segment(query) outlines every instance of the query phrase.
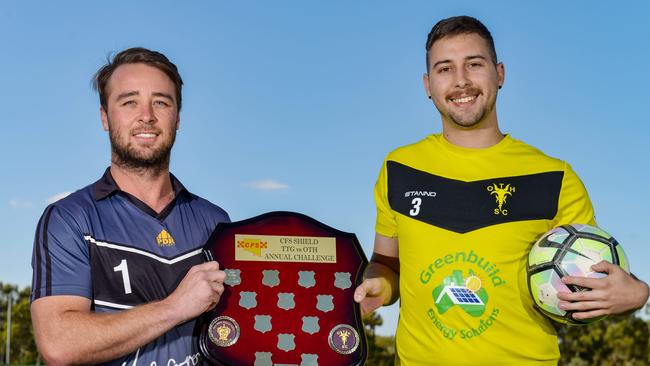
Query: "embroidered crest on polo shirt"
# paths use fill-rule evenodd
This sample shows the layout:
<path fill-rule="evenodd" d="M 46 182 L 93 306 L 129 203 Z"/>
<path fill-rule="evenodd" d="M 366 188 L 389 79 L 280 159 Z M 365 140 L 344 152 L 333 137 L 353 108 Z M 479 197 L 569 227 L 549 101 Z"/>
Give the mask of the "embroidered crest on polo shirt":
<path fill-rule="evenodd" d="M 158 247 L 159 246 L 171 246 L 175 245 L 175 242 L 173 237 L 164 229 L 157 235 L 156 239 Z"/>
<path fill-rule="evenodd" d="M 506 203 L 508 197 L 512 196 L 515 192 L 515 187 L 510 184 L 499 183 L 498 185 L 495 183 L 491 183 L 493 184 L 487 186 L 487 190 L 491 195 L 495 196 L 496 203 L 498 207 L 493 210 L 494 215 L 501 215 L 508 216 L 508 209 L 504 207 Z"/>

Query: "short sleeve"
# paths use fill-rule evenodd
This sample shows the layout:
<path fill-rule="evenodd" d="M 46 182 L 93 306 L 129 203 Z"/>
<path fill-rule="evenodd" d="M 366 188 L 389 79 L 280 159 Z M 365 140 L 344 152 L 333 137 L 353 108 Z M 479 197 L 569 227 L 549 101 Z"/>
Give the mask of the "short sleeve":
<path fill-rule="evenodd" d="M 388 179 L 387 174 L 386 161 L 384 161 L 374 190 L 374 196 L 377 210 L 377 214 L 375 230 L 378 234 L 388 237 L 397 237 L 397 224 L 395 215 L 389 204 L 388 191 Z"/>
<path fill-rule="evenodd" d="M 32 266 L 33 272 L 31 301 L 47 296 L 58 295 L 75 295 L 92 299 L 92 290 L 89 251 L 84 238 L 84 234 L 71 214 L 65 210 L 51 205 L 45 210 L 38 223 L 35 235 L 32 259 Z"/>
<path fill-rule="evenodd" d="M 558 211 L 554 221 L 554 227 L 566 224 L 583 224 L 596 225 L 593 207 L 587 192 L 582 182 L 573 170 L 569 164 L 565 163 L 564 173 L 558 206 Z"/>

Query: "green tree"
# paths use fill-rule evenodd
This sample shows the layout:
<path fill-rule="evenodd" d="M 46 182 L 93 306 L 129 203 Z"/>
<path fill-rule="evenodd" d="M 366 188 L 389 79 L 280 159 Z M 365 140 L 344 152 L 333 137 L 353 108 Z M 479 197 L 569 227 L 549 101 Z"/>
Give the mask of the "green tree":
<path fill-rule="evenodd" d="M 379 314 L 374 311 L 363 318 L 365 335 L 368 343 L 368 355 L 366 363 L 367 365 L 378 366 L 390 366 L 394 365 L 395 350 L 394 337 L 387 337 L 377 336 L 375 332 L 375 327 L 383 325 L 383 320 Z"/>
<path fill-rule="evenodd" d="M 578 366 L 637 366 L 648 365 L 650 349 L 650 329 L 648 323 L 640 318 L 633 315 L 627 316 L 613 316 L 592 324 L 583 326 L 577 326 L 561 325 L 557 326 L 561 356 L 559 365 Z"/>
<path fill-rule="evenodd" d="M 10 362 L 13 364 L 32 364 L 39 363 L 39 356 L 36 348 L 31 321 L 30 304 L 30 295 L 31 291 L 29 287 L 20 290 L 17 286 L 0 283 L 0 338 L 1 342 L 0 349 L 0 363 L 4 363 L 6 359 L 6 345 L 8 333 L 7 325 L 8 321 L 8 314 L 7 310 L 9 298 L 12 300 L 11 315 L 11 339 Z"/>

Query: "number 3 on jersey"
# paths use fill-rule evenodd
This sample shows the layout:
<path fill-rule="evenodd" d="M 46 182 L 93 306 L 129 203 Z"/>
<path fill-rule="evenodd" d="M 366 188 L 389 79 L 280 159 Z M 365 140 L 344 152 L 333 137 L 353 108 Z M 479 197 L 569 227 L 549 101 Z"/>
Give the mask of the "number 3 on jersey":
<path fill-rule="evenodd" d="M 132 293 L 130 282 L 130 280 L 127 263 L 126 259 L 123 259 L 118 266 L 114 267 L 114 272 L 122 272 L 122 278 L 124 286 L 125 294 L 129 294 Z"/>
<path fill-rule="evenodd" d="M 412 216 L 416 216 L 419 214 L 420 210 L 420 205 L 421 207 L 422 199 L 419 197 L 417 197 L 413 199 L 411 203 L 413 206 L 413 207 L 409 212 L 410 215 Z"/>

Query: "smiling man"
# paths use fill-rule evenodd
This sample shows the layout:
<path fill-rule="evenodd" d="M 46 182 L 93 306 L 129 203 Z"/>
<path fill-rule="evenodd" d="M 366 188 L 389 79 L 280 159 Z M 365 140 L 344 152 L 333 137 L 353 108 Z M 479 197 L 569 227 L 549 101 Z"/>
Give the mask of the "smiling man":
<path fill-rule="evenodd" d="M 559 354 L 556 334 L 549 320 L 535 310 L 526 286 L 525 264 L 528 251 L 538 237 L 553 227 L 571 223 L 595 224 L 593 208 L 584 186 L 569 165 L 501 132 L 497 120 L 496 99 L 505 79 L 504 65 L 498 61 L 491 34 L 483 24 L 474 18 L 463 16 L 443 19 L 432 28 L 426 43 L 427 71 L 423 78 L 425 91 L 439 112 L 442 122 L 442 132 L 391 152 L 384 161 L 375 189 L 377 212 L 374 252 L 363 282 L 354 292 L 364 314 L 400 299 L 400 314 L 396 336 L 398 365 L 557 365 Z M 565 282 L 590 288 L 594 291 L 560 295 L 563 309 L 573 311 L 576 320 L 631 311 L 642 307 L 648 299 L 648 286 L 614 265 L 602 261 L 592 269 L 609 274 L 603 279 L 565 278 Z"/>
<path fill-rule="evenodd" d="M 98 181 L 47 207 L 37 226 L 33 255 L 32 318 L 39 351 L 48 365 L 91 364 L 130 365 L 163 365 L 176 364 L 195 365 L 201 361 L 193 334 L 194 319 L 217 304 L 222 293 L 225 274 L 216 262 L 202 263 L 201 248 L 216 225 L 230 220 L 225 211 L 188 191 L 169 171 L 170 155 L 180 121 L 182 80 L 175 65 L 160 53 L 142 48 L 131 48 L 119 53 L 96 73 L 94 83 L 99 95 L 102 126 L 109 134 L 111 146 L 111 165 Z"/>

